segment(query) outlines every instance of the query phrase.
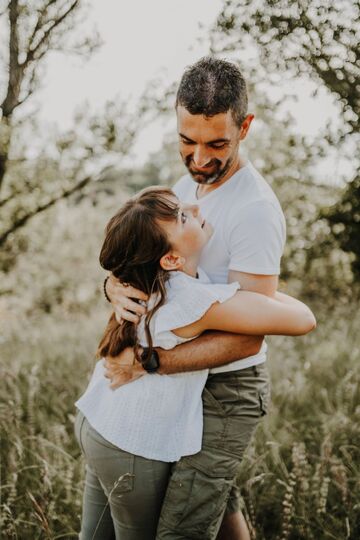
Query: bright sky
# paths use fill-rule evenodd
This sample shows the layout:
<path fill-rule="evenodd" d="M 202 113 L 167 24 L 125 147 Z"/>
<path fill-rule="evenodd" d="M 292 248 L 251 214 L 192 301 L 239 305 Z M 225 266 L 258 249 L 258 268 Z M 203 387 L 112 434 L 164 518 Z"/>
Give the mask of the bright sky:
<path fill-rule="evenodd" d="M 75 107 L 87 100 L 93 108 L 99 109 L 108 100 L 116 97 L 125 98 L 135 98 L 141 95 L 148 81 L 158 76 L 170 83 L 175 80 L 179 80 L 185 67 L 208 52 L 206 44 L 200 44 L 197 39 L 202 33 L 199 27 L 200 23 L 207 26 L 213 22 L 222 4 L 221 0 L 150 0 L 109 0 L 101 1 L 91 0 L 88 21 L 89 30 L 96 26 L 103 41 L 103 47 L 85 64 L 78 59 L 58 54 L 49 61 L 42 91 L 38 98 L 41 103 L 41 116 L 48 121 L 55 121 L 62 127 L 70 127 Z M 137 146 L 138 159 L 142 161 L 149 152 L 161 146 L 164 127 L 159 124 L 148 129 L 143 133 Z"/>
<path fill-rule="evenodd" d="M 134 99 L 142 93 L 148 81 L 159 75 L 169 83 L 180 78 L 184 68 L 208 52 L 206 40 L 200 44 L 198 38 L 208 34 L 200 26 L 207 27 L 214 21 L 222 5 L 222 0 L 123 0 L 89 0 L 90 7 L 85 26 L 90 30 L 96 26 L 104 45 L 89 61 L 85 62 L 69 55 L 53 54 L 49 58 L 42 82 L 43 88 L 34 99 L 39 106 L 39 112 L 44 121 L 57 123 L 61 128 L 71 127 L 75 109 L 87 101 L 91 109 L 100 110 L 106 101 L 117 97 Z M 314 135 L 334 112 L 332 101 L 325 92 L 315 99 L 311 94 L 314 89 L 313 85 L 300 81 L 293 86 L 300 95 L 298 102 L 292 105 L 292 111 L 296 118 L 298 130 L 306 135 Z M 135 162 L 144 162 L 150 152 L 160 149 L 163 138 L 170 126 L 158 122 L 143 131 L 135 148 Z"/>

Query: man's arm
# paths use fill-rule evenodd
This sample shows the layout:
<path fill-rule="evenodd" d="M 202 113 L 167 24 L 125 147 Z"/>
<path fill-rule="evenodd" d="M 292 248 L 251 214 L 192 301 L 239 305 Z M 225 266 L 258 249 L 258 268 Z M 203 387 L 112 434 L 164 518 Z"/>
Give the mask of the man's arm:
<path fill-rule="evenodd" d="M 172 374 L 182 372 L 199 370 L 221 366 L 231 362 L 257 354 L 262 346 L 263 336 L 249 336 L 220 332 L 207 332 L 195 339 L 177 346 L 172 350 L 157 349 L 160 360 L 160 367 L 158 371 L 161 374 Z"/>
<path fill-rule="evenodd" d="M 195 339 L 169 350 L 158 349 L 160 360 L 159 374 L 171 374 L 181 372 L 198 370 L 217 367 L 257 354 L 261 347 L 263 336 L 249 336 L 219 332 L 208 332 Z M 242 289 L 263 294 L 267 296 L 273 297 L 276 291 L 278 284 L 278 275 L 258 275 L 229 270 L 228 282 L 238 281 Z"/>
<path fill-rule="evenodd" d="M 173 349 L 169 350 L 157 348 L 160 360 L 159 374 L 172 374 L 181 372 L 194 371 L 220 366 L 258 353 L 262 344 L 263 336 L 248 336 L 223 332 L 206 332 L 197 338 L 179 345 Z M 114 358 L 109 357 L 105 359 L 105 375 L 110 381 L 110 387 L 114 389 L 136 380 L 146 374 L 140 363 L 136 361 L 133 349 L 129 347 L 118 356 Z"/>

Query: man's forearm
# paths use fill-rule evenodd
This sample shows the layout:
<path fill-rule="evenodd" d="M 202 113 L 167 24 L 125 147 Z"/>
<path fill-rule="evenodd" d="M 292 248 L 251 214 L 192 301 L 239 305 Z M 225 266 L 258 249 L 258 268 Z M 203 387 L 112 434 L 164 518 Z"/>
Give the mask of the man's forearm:
<path fill-rule="evenodd" d="M 175 373 L 199 370 L 221 366 L 237 360 L 249 357 L 258 353 L 261 347 L 263 336 L 249 336 L 220 332 L 207 332 L 197 338 L 186 343 L 182 344 L 171 350 L 157 349 L 160 357 L 160 366 L 159 373 L 164 374 L 171 374 Z"/>

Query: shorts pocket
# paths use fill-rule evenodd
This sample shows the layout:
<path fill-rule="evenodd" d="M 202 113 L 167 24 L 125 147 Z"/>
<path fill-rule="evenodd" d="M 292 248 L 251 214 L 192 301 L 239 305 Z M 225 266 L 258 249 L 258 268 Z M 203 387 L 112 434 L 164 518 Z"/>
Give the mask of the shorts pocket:
<path fill-rule="evenodd" d="M 158 538 L 162 538 L 162 532 L 180 530 L 186 538 L 201 538 L 205 540 L 214 538 L 222 518 L 233 483 L 231 479 L 211 477 L 195 469 L 177 466 L 170 479 L 162 508 L 158 532 Z"/>
<path fill-rule="evenodd" d="M 204 387 L 202 395 L 204 414 L 206 413 L 215 415 L 226 416 L 226 412 L 223 406 L 219 400 L 215 397 L 212 391 L 208 387 Z"/>
<path fill-rule="evenodd" d="M 259 400 L 260 412 L 261 416 L 265 416 L 268 412 L 270 399 L 270 393 L 268 387 L 267 389 L 261 390 L 259 392 Z"/>

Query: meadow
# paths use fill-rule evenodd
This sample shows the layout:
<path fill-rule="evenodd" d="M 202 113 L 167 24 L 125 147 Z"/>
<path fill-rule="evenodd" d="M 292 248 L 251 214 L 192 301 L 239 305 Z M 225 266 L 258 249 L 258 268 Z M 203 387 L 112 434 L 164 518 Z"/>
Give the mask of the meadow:
<path fill-rule="evenodd" d="M 97 2 L 76 0 L 7 0 L 0 9 L 0 389 L 1 540 L 76 539 L 80 526 L 84 465 L 73 434 L 74 403 L 85 388 L 95 362 L 93 354 L 110 310 L 101 293 L 103 274 L 97 261 L 104 224 L 128 195 L 150 184 L 172 185 L 185 171 L 178 155 L 178 137 L 168 121 L 174 114 L 175 92 L 179 81 L 171 81 L 176 54 L 146 19 L 146 29 L 151 29 L 151 44 L 123 2 L 100 7 L 112 23 L 119 19 L 114 6 L 118 4 L 122 20 L 131 20 L 131 33 L 135 41 L 116 48 L 116 63 L 105 53 L 107 71 L 116 75 L 116 95 L 112 94 L 105 75 L 100 76 L 98 50 L 112 43 L 119 26 L 97 29 L 87 17 Z M 250 1 L 223 0 L 218 16 L 210 26 L 199 20 L 199 40 L 190 45 L 197 56 L 200 44 L 206 44 L 211 55 L 228 58 L 240 65 L 249 89 L 249 113 L 255 113 L 254 126 L 242 149 L 278 195 L 287 220 L 287 242 L 282 264 L 282 287 L 310 304 L 319 320 L 317 330 L 305 338 L 271 338 L 269 359 L 272 381 L 272 405 L 243 461 L 239 477 L 243 498 L 243 508 L 253 540 L 358 540 L 360 536 L 360 270 L 359 83 L 359 2 L 318 0 Z M 53 125 L 42 108 L 55 86 L 61 93 L 52 105 L 61 115 L 78 100 L 71 125 Z M 94 60 L 91 84 L 79 64 L 75 71 L 84 82 L 83 90 L 76 88 L 73 67 L 74 56 Z M 154 36 L 160 38 L 170 64 L 151 72 Z M 152 142 L 158 122 L 164 126 L 158 149 L 147 153 L 135 146 L 144 135 Z M 129 94 L 119 82 L 145 71 L 143 80 Z M 72 67 L 57 86 L 53 73 L 61 74 L 60 53 Z M 161 19 L 161 28 L 183 29 L 177 16 L 173 21 Z M 90 105 L 88 91 L 100 83 L 95 106 Z M 177 1 L 189 24 L 195 13 Z M 139 46 L 142 62 L 121 62 L 130 59 Z M 179 57 L 176 68 L 186 69 Z"/>
<path fill-rule="evenodd" d="M 360 382 L 358 330 L 360 326 L 359 305 L 354 301 L 338 308 L 314 307 L 318 320 L 318 327 L 314 333 L 304 338 L 271 338 L 270 343 L 270 365 L 272 380 L 272 406 L 246 456 L 239 476 L 243 497 L 243 510 L 250 526 L 253 540 L 269 540 L 356 539 L 360 537 Z M 107 318 L 107 308 L 98 290 L 97 297 L 98 308 L 82 313 L 44 313 L 12 320 L 3 334 L 0 349 L 2 368 L 0 397 L 1 447 L 1 538 L 22 540 L 76 538 L 80 525 L 81 501 L 84 466 L 73 434 L 74 402 L 84 388 L 94 363 L 94 351 L 102 328 Z"/>

